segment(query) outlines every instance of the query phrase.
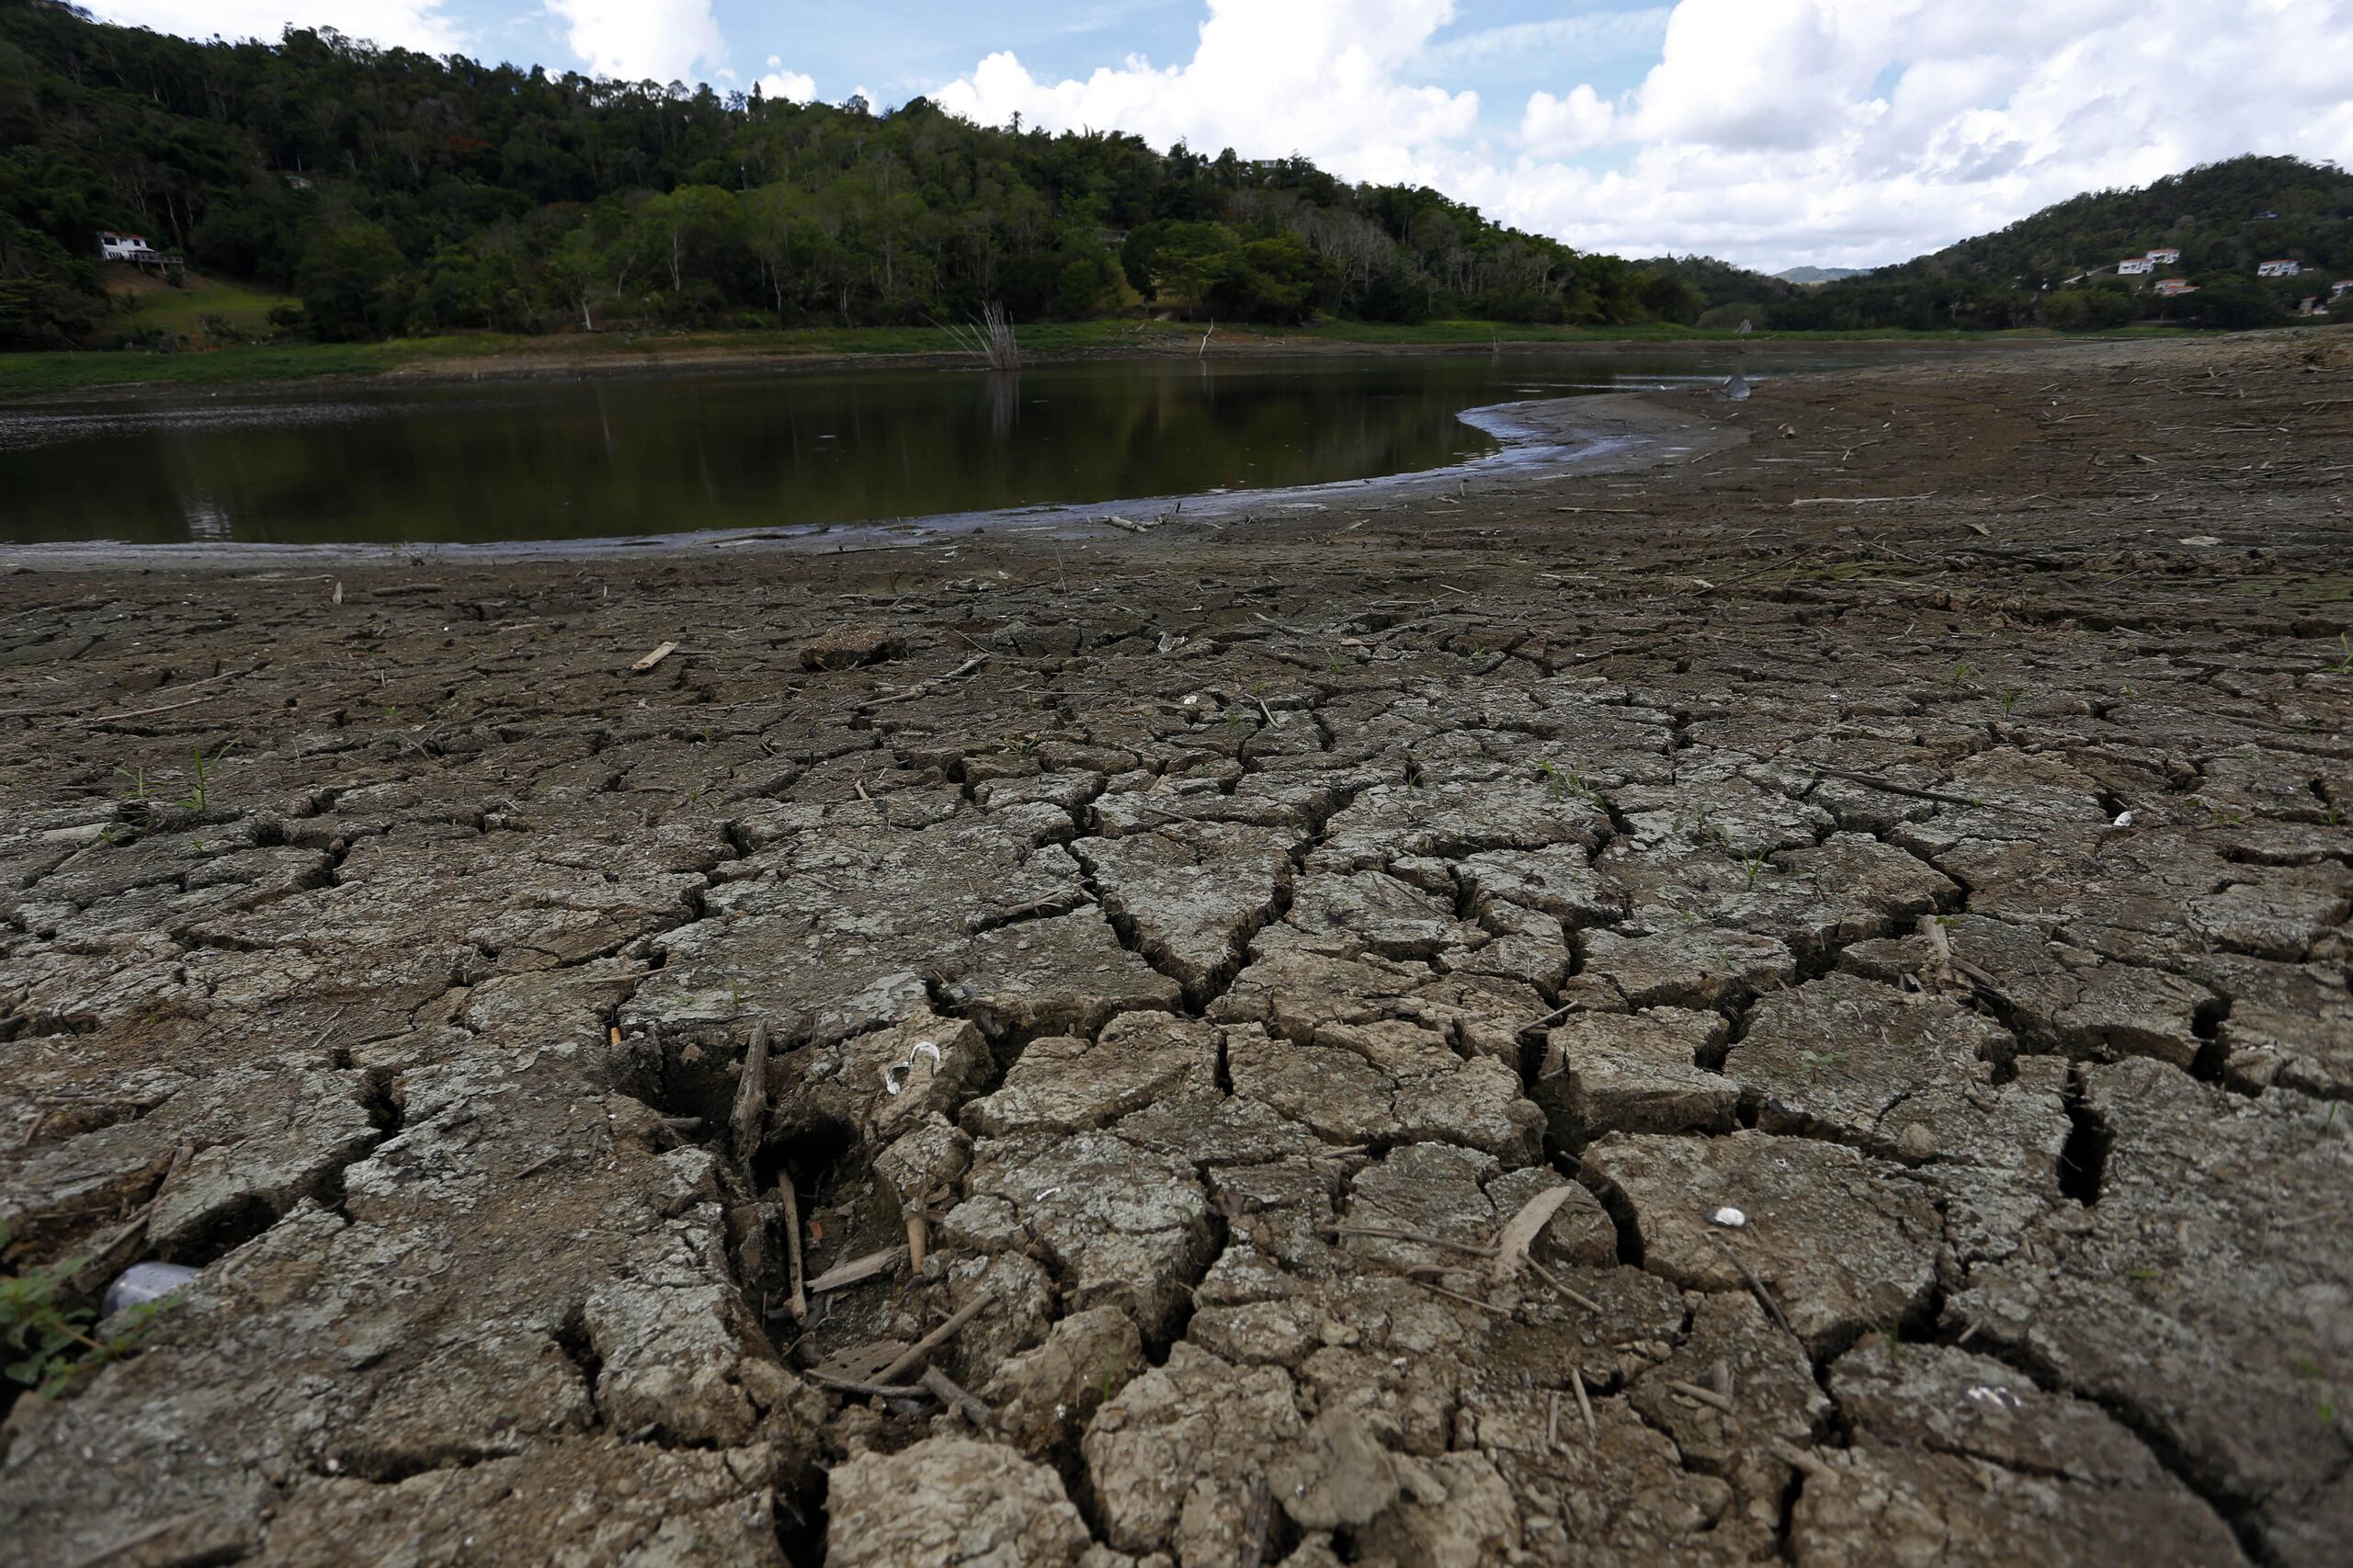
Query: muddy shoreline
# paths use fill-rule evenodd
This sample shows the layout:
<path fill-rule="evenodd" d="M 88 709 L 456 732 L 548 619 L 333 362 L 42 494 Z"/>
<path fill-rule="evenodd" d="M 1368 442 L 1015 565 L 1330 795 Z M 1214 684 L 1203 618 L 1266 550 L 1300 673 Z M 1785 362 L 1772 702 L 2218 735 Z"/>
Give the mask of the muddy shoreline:
<path fill-rule="evenodd" d="M 1775 381 L 1738 405 L 1704 392 L 1572 402 L 1563 417 L 1623 419 L 1623 460 L 1352 494 L 1242 524 L 1196 509 L 1146 532 L 990 529 L 842 554 L 672 543 L 569 559 L 7 555 L 0 563 L 0 1208 L 16 1268 L 92 1252 L 199 1267 L 177 1310 L 67 1399 L 16 1398 L 0 1430 L 0 1519 L 28 1562 L 324 1562 L 396 1541 L 411 1562 L 1173 1563 L 2334 1562 L 2353 1523 L 2353 656 L 2351 334 L 2329 329 L 2189 343 L 2079 345 Z"/>

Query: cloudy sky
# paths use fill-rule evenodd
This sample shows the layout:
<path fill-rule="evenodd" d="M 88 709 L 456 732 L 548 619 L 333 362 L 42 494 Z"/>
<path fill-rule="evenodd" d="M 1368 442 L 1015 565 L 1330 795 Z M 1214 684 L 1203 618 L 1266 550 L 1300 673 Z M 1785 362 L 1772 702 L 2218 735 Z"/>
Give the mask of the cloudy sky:
<path fill-rule="evenodd" d="M 2006 222 L 2082 189 L 2140 183 L 2193 164 L 2256 150 L 2353 164 L 2353 0 L 859 0 L 852 5 L 746 0 L 85 0 L 104 17 L 193 35 L 273 36 L 290 19 L 392 43 L 627 76 L 698 81 L 837 101 L 858 90 L 882 107 L 925 93 L 977 119 L 1120 130 L 1257 157 L 1301 153 L 1351 179 L 1424 181 L 1518 225 L 1624 255 L 1705 252 L 1760 268 L 1895 261 Z"/>

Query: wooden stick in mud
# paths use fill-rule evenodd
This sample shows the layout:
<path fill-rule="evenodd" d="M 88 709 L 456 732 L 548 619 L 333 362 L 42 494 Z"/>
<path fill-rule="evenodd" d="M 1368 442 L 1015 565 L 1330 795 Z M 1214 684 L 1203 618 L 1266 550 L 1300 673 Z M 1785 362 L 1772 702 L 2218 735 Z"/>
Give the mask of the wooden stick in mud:
<path fill-rule="evenodd" d="M 878 1375 L 876 1381 L 887 1384 L 925 1364 L 931 1353 L 949 1341 L 974 1319 L 992 1299 L 983 1293 L 905 1351 Z"/>
<path fill-rule="evenodd" d="M 836 1266 L 806 1283 L 806 1293 L 815 1295 L 843 1289 L 894 1268 L 907 1252 L 906 1246 L 893 1245 Z"/>
<path fill-rule="evenodd" d="M 922 1271 L 927 1240 L 927 1214 L 920 1200 L 905 1215 L 906 1249 L 911 1269 L 918 1275 Z"/>
<path fill-rule="evenodd" d="M 796 1321 L 805 1321 L 807 1314 L 807 1293 L 804 1287 L 800 1218 L 793 1178 L 788 1174 L 779 1186 L 786 1224 L 789 1278 L 790 1291 L 786 1309 Z"/>
<path fill-rule="evenodd" d="M 765 1021 L 754 1024 L 730 1119 L 731 1146 L 739 1168 L 748 1175 L 764 1134 L 767 1108 L 767 1068 L 769 1052 L 769 1033 Z"/>
<path fill-rule="evenodd" d="M 1728 1415 L 1733 1413 L 1733 1402 L 1718 1392 L 1685 1381 L 1670 1380 L 1664 1385 L 1673 1392 L 1712 1407 Z"/>
<path fill-rule="evenodd" d="M 911 1400 L 923 1398 L 928 1391 L 923 1383 L 893 1384 L 840 1377 L 818 1369 L 804 1369 L 800 1375 L 811 1382 L 826 1389 L 874 1397 Z"/>
<path fill-rule="evenodd" d="M 1399 1240 L 1437 1247 L 1483 1258 L 1493 1258 L 1495 1250 L 1491 1246 L 1472 1244 L 1404 1228 L 1378 1226 L 1332 1225 L 1320 1228 L 1321 1233 L 1335 1238 L 1354 1237 Z"/>
<path fill-rule="evenodd" d="M 1730 1246 L 1720 1242 L 1719 1245 L 1734 1265 L 1763 1307 L 1782 1329 L 1795 1336 L 1795 1330 L 1761 1279 L 1740 1255 Z"/>
<path fill-rule="evenodd" d="M 921 1386 L 934 1394 L 945 1407 L 961 1411 L 973 1426 L 984 1427 L 994 1423 L 994 1413 L 990 1406 L 963 1389 L 936 1367 L 926 1367 L 919 1381 Z"/>
<path fill-rule="evenodd" d="M 866 708 L 915 699 L 928 694 L 936 687 L 968 676 L 990 661 L 990 654 L 983 653 L 974 656 L 946 674 L 919 683 L 906 689 L 872 698 L 852 704 L 853 708 Z"/>
<path fill-rule="evenodd" d="M 1529 1266 L 1540 1278 L 1555 1291 L 1589 1312 L 1600 1315 L 1603 1310 L 1597 1302 L 1573 1289 L 1543 1266 L 1529 1258 Z"/>

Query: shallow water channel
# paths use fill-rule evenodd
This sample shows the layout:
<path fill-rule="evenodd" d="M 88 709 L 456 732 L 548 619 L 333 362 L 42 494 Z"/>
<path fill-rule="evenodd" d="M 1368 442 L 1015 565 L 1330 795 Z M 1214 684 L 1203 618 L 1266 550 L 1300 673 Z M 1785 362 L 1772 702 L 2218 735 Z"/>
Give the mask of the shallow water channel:
<path fill-rule="evenodd" d="M 1053 504 L 1284 487 L 1439 469 L 1497 455 L 1504 441 L 1459 416 L 1484 405 L 1831 365 L 1823 356 L 1759 348 L 1620 355 L 1539 352 L 1103 361 L 1040 365 L 1014 374 L 904 367 L 819 372 L 723 371 L 557 381 L 274 388 L 135 402 L 97 399 L 0 409 L 0 541 L 57 540 L 455 543 L 806 528 Z"/>

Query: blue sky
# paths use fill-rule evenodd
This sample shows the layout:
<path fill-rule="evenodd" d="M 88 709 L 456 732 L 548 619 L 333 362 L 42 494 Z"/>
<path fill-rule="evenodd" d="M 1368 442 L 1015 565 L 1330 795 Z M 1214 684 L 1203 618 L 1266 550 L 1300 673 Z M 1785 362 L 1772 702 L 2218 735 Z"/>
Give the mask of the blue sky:
<path fill-rule="evenodd" d="M 1199 0 L 1097 0 L 1060 8 L 989 0 L 951 6 L 912 0 L 895 0 L 836 12 L 796 6 L 792 28 L 790 61 L 833 99 L 862 83 L 892 103 L 955 80 L 986 54 L 1011 50 L 1040 78 L 1069 79 L 1137 54 L 1165 66 L 1191 54 L 1205 12 Z M 1463 0 L 1454 20 L 1437 29 L 1421 56 L 1421 78 L 1449 88 L 1478 90 L 1498 131 L 1508 130 L 1527 92 L 1557 85 L 1564 67 L 1574 62 L 1582 78 L 1616 91 L 1632 87 L 1657 60 L 1671 6 L 1660 4 L 1563 4 L 1556 0 Z M 729 37 L 766 37 L 761 20 L 779 9 L 742 0 L 722 0 L 713 7 Z"/>
<path fill-rule="evenodd" d="M 1302 153 L 1350 179 L 1426 182 L 1520 226 L 1629 256 L 1706 253 L 1762 268 L 1895 261 L 1997 226 L 2086 188 L 2143 182 L 2196 163 L 2258 151 L 2353 163 L 2353 0 L 2234 0 L 2218 28 L 2215 6 L 2127 0 L 2039 0 L 2028 8 L 1946 0 L 1078 0 L 1060 7 L 1000 0 L 869 0 L 856 5 L 744 0 L 86 0 L 100 15 L 185 33 L 273 36 L 290 19 L 414 47 L 661 80 L 682 79 L 837 101 L 860 89 L 883 107 L 923 93 L 977 120 L 1121 130 L 1257 157 Z"/>

